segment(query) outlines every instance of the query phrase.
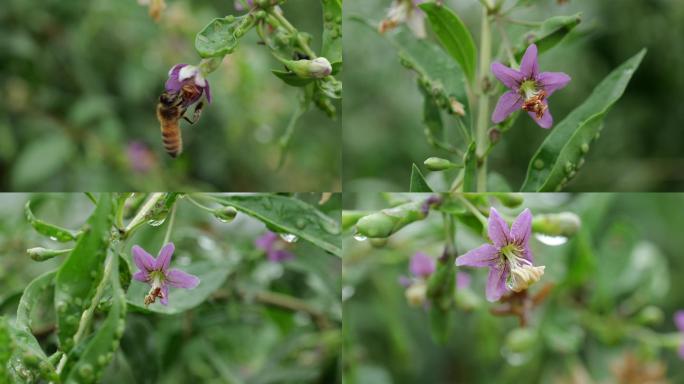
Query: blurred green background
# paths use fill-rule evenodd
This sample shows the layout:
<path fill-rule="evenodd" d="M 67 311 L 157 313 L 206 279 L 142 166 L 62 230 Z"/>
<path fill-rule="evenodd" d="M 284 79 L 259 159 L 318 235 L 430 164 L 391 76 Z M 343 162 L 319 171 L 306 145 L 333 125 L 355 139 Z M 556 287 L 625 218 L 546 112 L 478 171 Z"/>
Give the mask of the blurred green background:
<path fill-rule="evenodd" d="M 205 107 L 201 121 L 193 126 L 182 123 L 185 155 L 174 161 L 163 151 L 155 107 L 170 68 L 177 63 L 197 64 L 199 58 L 194 49 L 194 35 L 214 18 L 234 13 L 233 1 L 203 0 L 167 0 L 167 6 L 158 25 L 148 15 L 148 9 L 134 0 L 109 1 L 6 0 L 0 8 L 0 91 L 3 95 L 0 105 L 0 190 L 105 190 L 154 190 L 307 191 L 340 190 L 341 154 L 339 147 L 341 133 L 339 120 L 333 121 L 314 108 L 302 117 L 292 138 L 288 161 L 281 170 L 276 169 L 280 152 L 277 142 L 297 104 L 298 91 L 285 85 L 269 72 L 281 67 L 265 48 L 257 44 L 256 32 L 251 31 L 241 42 L 235 53 L 226 58 L 220 69 L 209 75 L 214 104 Z M 296 27 L 313 35 L 312 48 L 319 50 L 322 25 L 322 12 L 318 0 L 289 1 L 282 9 Z"/>
<path fill-rule="evenodd" d="M 682 255 L 684 244 L 679 229 L 684 223 L 684 194 L 605 194 L 544 194 L 526 195 L 523 207 L 513 210 L 502 207 L 492 201 L 503 215 L 511 219 L 526 206 L 535 214 L 569 211 L 581 216 L 582 230 L 563 245 L 547 246 L 537 237 L 530 242 L 537 265 L 546 265 L 545 276 L 530 289 L 534 295 L 546 284 L 553 284 L 552 292 L 533 312 L 526 333 L 520 333 L 516 317 L 494 317 L 488 310 L 498 306 L 484 300 L 486 270 L 478 268 L 459 268 L 471 277 L 470 289 L 461 291 L 476 305 L 469 312 L 461 306 L 453 311 L 447 345 L 434 344 L 430 334 L 430 321 L 426 310 L 409 306 L 398 278 L 409 275 L 409 259 L 417 250 L 436 258 L 444 249 L 444 231 L 440 212 L 432 212 L 427 220 L 409 225 L 390 238 L 384 246 L 373 246 L 370 241 L 356 241 L 349 230 L 344 238 L 343 285 L 345 379 L 348 384 L 431 383 L 684 383 L 684 367 L 674 348 L 657 350 L 642 340 L 650 334 L 640 326 L 649 311 L 659 312 L 660 318 L 647 327 L 663 334 L 677 333 L 672 317 L 676 310 L 684 309 L 684 259 Z M 378 210 L 389 206 L 383 194 L 345 194 L 344 209 Z M 482 237 L 463 225 L 458 225 L 456 243 L 458 255 L 483 244 Z"/>
<path fill-rule="evenodd" d="M 175 243 L 176 250 L 171 263 L 172 267 L 188 270 L 200 264 L 213 264 L 212 271 L 227 270 L 226 274 L 209 273 L 203 282 L 211 285 L 219 274 L 223 280 L 218 282 L 218 288 L 194 308 L 172 315 L 144 313 L 129 304 L 121 347 L 104 373 L 101 383 L 157 384 L 206 383 L 266 384 L 337 383 L 341 381 L 339 366 L 341 340 L 340 259 L 302 240 L 287 246 L 296 258 L 284 263 L 269 262 L 264 252 L 254 246 L 254 240 L 268 231 L 264 224 L 241 213 L 230 223 L 221 222 L 208 212 L 198 209 L 184 197 L 177 201 L 177 215 L 170 240 Z M 40 274 L 57 268 L 65 258 L 58 257 L 42 262 L 32 261 L 25 249 L 39 246 L 53 249 L 68 248 L 70 244 L 61 244 L 40 235 L 28 224 L 23 213 L 24 203 L 30 199 L 34 213 L 40 219 L 71 229 L 79 229 L 93 209 L 93 205 L 84 194 L 0 194 L 0 315 L 14 318 L 22 292 L 28 283 Z M 48 355 L 55 351 L 57 341 L 52 300 L 46 300 L 34 312 L 32 330 Z M 167 226 L 144 225 L 126 244 L 124 257 L 135 272 L 130 249 L 136 243 L 156 256 L 163 241 Z M 327 203 L 316 207 L 330 216 L 339 218 L 340 196 L 334 194 Z M 318 312 L 318 317 L 311 316 L 304 310 L 294 310 L 271 304 L 275 297 Z M 298 198 L 313 205 L 317 204 L 320 194 L 297 194 Z M 170 289 L 169 308 L 183 295 L 178 289 Z M 131 290 L 138 289 L 143 283 L 131 281 Z"/>
<path fill-rule="evenodd" d="M 572 0 L 563 2 L 552 0 L 536 0 L 534 6 L 516 11 L 511 15 L 517 19 L 540 21 L 552 16 L 582 13 L 582 21 L 575 35 L 540 58 L 541 70 L 567 72 L 574 80 L 550 99 L 551 110 L 557 123 L 577 106 L 610 71 L 644 47 L 650 50 L 623 97 L 613 108 L 606 119 L 601 139 L 593 145 L 583 169 L 566 189 L 573 191 L 671 191 L 684 189 L 684 110 L 680 107 L 684 92 L 684 49 L 680 41 L 684 33 L 684 2 L 677 0 L 628 0 L 612 1 Z M 348 18 L 356 14 L 377 22 L 384 17 L 390 0 L 346 1 L 344 26 L 346 65 L 343 134 L 345 191 L 407 191 L 412 163 L 421 164 L 429 156 L 446 157 L 447 153 L 432 148 L 425 140 L 422 121 L 422 96 L 417 87 L 414 74 L 402 67 L 392 45 L 374 31 Z M 521 186 L 530 159 L 548 133 L 528 119 L 520 119 L 490 155 L 490 169 L 502 174 L 515 191 Z M 481 6 L 477 0 L 445 0 L 463 19 L 478 43 Z M 451 131 L 457 130 L 453 120 L 447 120 Z M 436 178 L 429 178 L 436 185 L 440 183 Z"/>

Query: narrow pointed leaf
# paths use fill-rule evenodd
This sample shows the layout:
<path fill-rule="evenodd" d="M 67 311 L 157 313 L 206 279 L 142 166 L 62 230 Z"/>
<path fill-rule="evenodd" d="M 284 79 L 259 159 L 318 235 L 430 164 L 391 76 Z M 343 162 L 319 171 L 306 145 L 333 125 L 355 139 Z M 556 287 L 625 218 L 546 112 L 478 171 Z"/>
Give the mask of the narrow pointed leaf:
<path fill-rule="evenodd" d="M 30 225 L 39 233 L 59 242 L 67 242 L 75 240 L 76 236 L 76 232 L 51 224 L 36 218 L 31 209 L 31 201 L 28 201 L 25 206 L 25 215 Z"/>
<path fill-rule="evenodd" d="M 432 192 L 432 190 L 418 167 L 413 163 L 412 168 L 410 183 L 410 192 Z"/>

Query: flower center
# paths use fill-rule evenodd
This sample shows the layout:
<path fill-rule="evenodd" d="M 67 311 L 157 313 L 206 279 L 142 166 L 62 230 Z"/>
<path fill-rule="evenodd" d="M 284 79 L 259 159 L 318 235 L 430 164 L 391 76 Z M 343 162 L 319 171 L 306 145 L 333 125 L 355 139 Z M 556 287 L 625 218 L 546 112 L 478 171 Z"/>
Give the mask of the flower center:
<path fill-rule="evenodd" d="M 521 83 L 519 90 L 520 94 L 524 97 L 524 102 L 522 108 L 525 111 L 535 113 L 537 119 L 541 119 L 548 108 L 543 102 L 546 97 L 546 92 L 542 89 L 537 89 L 537 84 L 535 80 L 526 80 Z"/>
<path fill-rule="evenodd" d="M 161 289 L 164 279 L 165 281 L 165 276 L 163 272 L 159 271 L 153 271 L 148 274 L 152 283 L 151 284 L 152 287 L 144 299 L 144 303 L 146 306 L 155 302 L 157 298 L 163 298 L 163 293 Z"/>
<path fill-rule="evenodd" d="M 501 254 L 505 257 L 504 262 L 508 263 L 510 270 L 510 274 L 507 283 L 507 287 L 514 292 L 520 292 L 526 289 L 532 284 L 540 280 L 540 279 L 544 273 L 545 266 L 535 266 L 528 260 L 523 257 L 523 251 L 522 247 L 515 243 L 511 243 L 501 248 Z"/>

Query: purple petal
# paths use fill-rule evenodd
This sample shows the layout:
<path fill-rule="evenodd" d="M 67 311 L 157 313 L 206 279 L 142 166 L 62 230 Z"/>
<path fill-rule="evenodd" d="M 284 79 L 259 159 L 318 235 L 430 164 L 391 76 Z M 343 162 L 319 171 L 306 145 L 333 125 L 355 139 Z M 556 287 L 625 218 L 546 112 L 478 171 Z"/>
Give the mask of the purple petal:
<path fill-rule="evenodd" d="M 267 252 L 267 256 L 269 261 L 274 262 L 283 262 L 294 259 L 294 254 L 288 251 L 281 249 L 277 249 L 279 250 L 271 250 Z"/>
<path fill-rule="evenodd" d="M 421 252 L 418 252 L 411 257 L 409 269 L 412 274 L 417 277 L 428 277 L 434 272 L 435 268 L 435 260 L 426 254 Z"/>
<path fill-rule="evenodd" d="M 408 288 L 412 283 L 412 281 L 409 277 L 405 276 L 401 275 L 398 280 L 399 284 L 403 286 L 404 288 Z"/>
<path fill-rule="evenodd" d="M 168 285 L 164 284 L 163 284 L 161 288 L 162 298 L 161 296 L 160 303 L 163 305 L 168 305 Z"/>
<path fill-rule="evenodd" d="M 165 84 L 165 88 L 167 92 L 175 93 L 180 91 L 182 83 L 179 79 L 179 71 L 188 64 L 176 64 L 169 72 L 169 77 Z"/>
<path fill-rule="evenodd" d="M 523 99 L 519 93 L 512 91 L 508 91 L 501 96 L 498 102 L 492 115 L 492 121 L 497 124 L 503 122 L 508 116 L 516 111 L 521 109 L 523 104 Z"/>
<path fill-rule="evenodd" d="M 169 270 L 166 275 L 166 281 L 170 286 L 178 288 L 182 288 L 191 289 L 196 287 L 200 283 L 200 279 L 196 276 L 175 268 Z"/>
<path fill-rule="evenodd" d="M 273 245 L 278 239 L 278 234 L 271 232 L 267 232 L 255 240 L 255 246 L 260 249 L 267 252 L 272 249 Z"/>
<path fill-rule="evenodd" d="M 497 211 L 493 206 L 490 210 L 490 214 L 488 222 L 488 235 L 490 239 L 499 248 L 504 246 L 509 243 L 509 228 L 507 224 L 501 217 Z"/>
<path fill-rule="evenodd" d="M 205 91 L 208 104 L 211 104 L 211 95 L 209 81 L 205 79 L 206 83 L 206 87 L 204 88 L 204 92 Z"/>
<path fill-rule="evenodd" d="M 502 268 L 494 267 L 490 268 L 486 288 L 486 297 L 488 301 L 493 302 L 498 301 L 503 295 L 507 293 L 506 282 L 508 275 L 508 270 L 505 264 Z"/>
<path fill-rule="evenodd" d="M 537 80 L 540 84 L 543 89 L 546 93 L 546 97 L 550 96 L 557 90 L 564 88 L 571 80 L 570 76 L 564 73 L 560 72 L 544 72 L 538 75 Z"/>
<path fill-rule="evenodd" d="M 138 281 L 143 282 L 148 282 L 149 280 L 149 274 L 144 270 L 140 270 L 133 274 L 132 278 Z"/>
<path fill-rule="evenodd" d="M 545 129 L 550 129 L 553 125 L 553 118 L 549 108 L 548 107 L 548 103 L 546 99 L 541 102 L 547 107 L 540 119 L 538 119 L 535 112 L 528 112 L 531 118 L 541 127 Z"/>
<path fill-rule="evenodd" d="M 457 289 L 461 290 L 462 289 L 466 289 L 470 285 L 471 279 L 469 274 L 464 272 L 463 272 L 458 271 L 456 277 L 456 281 Z"/>
<path fill-rule="evenodd" d="M 536 79 L 538 75 L 539 71 L 538 64 L 538 52 L 536 44 L 531 44 L 527 49 L 521 61 L 520 71 L 523 77 L 527 79 Z"/>
<path fill-rule="evenodd" d="M 684 333 L 684 310 L 680 310 L 676 312 L 675 311 L 674 320 L 675 324 L 680 331 Z"/>
<path fill-rule="evenodd" d="M 155 269 L 155 260 L 153 256 L 148 253 L 138 245 L 134 245 L 131 250 L 133 255 L 134 262 L 138 268 L 142 271 L 151 271 Z"/>
<path fill-rule="evenodd" d="M 524 211 L 520 213 L 511 226 L 510 236 L 512 240 L 520 244 L 527 244 L 531 235 L 532 215 L 529 209 L 525 209 Z"/>
<path fill-rule="evenodd" d="M 471 250 L 465 254 L 456 258 L 456 266 L 485 267 L 491 267 L 497 265 L 500 256 L 496 247 L 490 244 L 485 244 L 475 249 Z"/>
<path fill-rule="evenodd" d="M 491 66 L 491 70 L 495 77 L 500 81 L 507 87 L 511 89 L 517 89 L 522 81 L 523 77 L 521 73 L 517 70 L 507 67 L 499 62 L 494 62 Z"/>
<path fill-rule="evenodd" d="M 166 271 L 168 268 L 175 248 L 173 243 L 168 243 L 163 246 L 159 253 L 158 257 L 157 257 L 155 266 L 157 270 Z"/>

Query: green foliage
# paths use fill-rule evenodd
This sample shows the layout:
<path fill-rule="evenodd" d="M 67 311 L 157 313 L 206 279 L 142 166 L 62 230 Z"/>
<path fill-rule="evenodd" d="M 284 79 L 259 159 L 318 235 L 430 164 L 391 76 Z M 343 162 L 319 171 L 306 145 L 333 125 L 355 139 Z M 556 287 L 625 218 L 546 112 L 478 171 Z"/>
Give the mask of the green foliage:
<path fill-rule="evenodd" d="M 200 56 L 204 58 L 221 57 L 231 53 L 237 47 L 240 36 L 236 36 L 236 32 L 242 29 L 243 25 L 252 21 L 252 16 L 243 16 L 239 17 L 231 16 L 213 20 L 202 29 L 197 35 L 195 41 L 195 47 Z"/>
<path fill-rule="evenodd" d="M 342 48 L 343 44 L 342 35 L 342 0 L 321 0 L 323 13 L 324 27 L 322 38 L 322 43 L 321 56 L 326 57 L 334 68 L 333 73 L 337 73 L 341 70 L 342 60 Z"/>
<path fill-rule="evenodd" d="M 67 229 L 46 222 L 36 218 L 31 209 L 31 201 L 28 201 L 25 206 L 25 215 L 30 225 L 39 233 L 60 242 L 68 242 L 76 239 L 77 234 Z"/>
<path fill-rule="evenodd" d="M 516 53 L 517 60 L 520 60 L 528 46 L 533 43 L 537 45 L 539 54 L 546 52 L 560 43 L 578 26 L 581 21 L 581 14 L 567 16 L 555 16 L 548 19 L 543 22 L 540 27 L 528 32 L 521 43 L 517 46 Z"/>
<path fill-rule="evenodd" d="M 432 190 L 418 167 L 414 163 L 412 166 L 411 179 L 409 191 L 412 192 L 432 192 Z"/>
<path fill-rule="evenodd" d="M 600 83 L 586 100 L 562 121 L 555 126 L 537 152 L 532 158 L 528 167 L 527 177 L 521 189 L 523 191 L 553 191 L 563 188 L 575 175 L 584 162 L 584 159 L 590 148 L 591 142 L 596 139 L 603 126 L 603 120 L 608 111 L 622 95 L 645 55 L 647 50 L 643 50 L 612 72 Z"/>

